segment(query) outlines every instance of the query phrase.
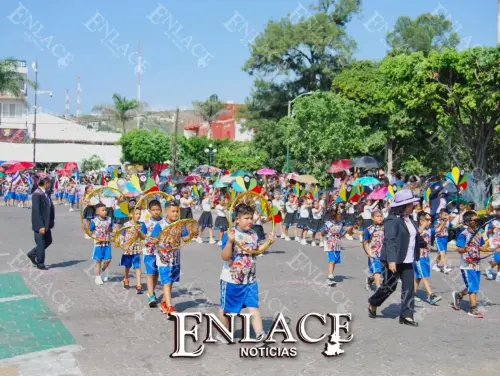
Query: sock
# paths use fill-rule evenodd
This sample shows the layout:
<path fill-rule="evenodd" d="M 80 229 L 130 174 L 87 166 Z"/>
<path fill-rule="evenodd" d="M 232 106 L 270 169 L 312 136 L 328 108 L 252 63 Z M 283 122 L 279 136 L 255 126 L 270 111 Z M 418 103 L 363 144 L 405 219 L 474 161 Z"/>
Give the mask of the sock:
<path fill-rule="evenodd" d="M 333 274 L 328 274 L 328 278 L 331 279 L 333 279 Z"/>

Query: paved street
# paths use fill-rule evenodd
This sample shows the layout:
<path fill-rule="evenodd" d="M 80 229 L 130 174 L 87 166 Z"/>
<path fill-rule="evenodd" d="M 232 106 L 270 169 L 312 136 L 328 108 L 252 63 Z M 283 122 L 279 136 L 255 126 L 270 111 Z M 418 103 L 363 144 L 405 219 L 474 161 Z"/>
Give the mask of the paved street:
<path fill-rule="evenodd" d="M 349 328 L 354 335 L 354 341 L 341 345 L 345 352 L 339 356 L 327 358 L 320 354 L 325 348 L 325 341 L 312 345 L 297 343 L 298 355 L 293 359 L 239 359 L 239 345 L 206 344 L 204 355 L 194 359 L 172 359 L 174 325 L 160 311 L 146 306 L 146 295 L 138 295 L 121 287 L 122 269 L 119 265 L 120 251 L 114 251 L 110 275 L 112 280 L 100 287 L 93 283 L 92 242 L 84 239 L 78 212 L 69 213 L 64 205 L 56 207 L 56 226 L 53 232 L 54 244 L 47 250 L 47 264 L 52 268 L 44 273 L 33 268 L 25 255 L 34 245 L 29 210 L 1 206 L 0 214 L 0 376 L 3 368 L 17 369 L 21 375 L 53 376 L 58 375 L 226 375 L 243 372 L 253 375 L 276 375 L 281 372 L 291 375 L 441 375 L 498 375 L 498 362 L 491 353 L 498 345 L 498 326 L 500 322 L 500 283 L 482 280 L 480 297 L 486 315 L 483 320 L 467 317 L 468 302 L 464 301 L 460 313 L 451 309 L 451 291 L 463 287 L 456 253 L 451 256 L 454 270 L 449 276 L 433 272 L 430 285 L 445 298 L 435 307 L 419 302 L 416 319 L 421 325 L 417 329 L 398 324 L 399 290 L 382 307 L 383 315 L 374 320 L 367 317 L 367 298 L 371 294 L 364 289 L 366 259 L 358 241 L 344 241 L 343 263 L 336 270 L 337 287 L 325 287 L 327 258 L 322 249 L 279 240 L 271 249 L 271 253 L 258 259 L 257 273 L 259 280 L 261 311 L 268 326 L 277 312 L 284 313 L 296 338 L 295 326 L 299 317 L 308 312 L 350 312 L 354 316 Z M 219 277 L 222 263 L 217 246 L 192 242 L 182 250 L 182 282 L 174 287 L 174 301 L 179 311 L 217 312 L 219 300 Z M 319 323 L 311 323 L 311 334 L 330 333 L 329 326 L 321 327 Z M 200 329 L 200 336 L 204 339 L 205 323 Z M 188 340 L 188 349 L 199 347 Z"/>

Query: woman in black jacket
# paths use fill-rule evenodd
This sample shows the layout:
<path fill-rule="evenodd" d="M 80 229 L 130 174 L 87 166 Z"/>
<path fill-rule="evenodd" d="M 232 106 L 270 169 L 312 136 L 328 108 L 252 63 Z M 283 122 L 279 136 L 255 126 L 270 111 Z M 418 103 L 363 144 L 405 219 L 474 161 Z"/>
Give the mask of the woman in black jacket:
<path fill-rule="evenodd" d="M 402 280 L 401 311 L 399 321 L 402 325 L 419 326 L 413 319 L 414 307 L 414 276 L 413 261 L 420 259 L 420 248 L 426 245 L 418 231 L 418 225 L 411 216 L 415 203 L 420 200 L 409 190 L 401 190 L 395 194 L 395 200 L 391 205 L 390 213 L 384 222 L 384 241 L 380 258 L 386 269 L 383 284 L 368 300 L 369 304 L 368 311 L 371 318 L 376 318 L 376 309 L 396 290 L 398 279 Z"/>

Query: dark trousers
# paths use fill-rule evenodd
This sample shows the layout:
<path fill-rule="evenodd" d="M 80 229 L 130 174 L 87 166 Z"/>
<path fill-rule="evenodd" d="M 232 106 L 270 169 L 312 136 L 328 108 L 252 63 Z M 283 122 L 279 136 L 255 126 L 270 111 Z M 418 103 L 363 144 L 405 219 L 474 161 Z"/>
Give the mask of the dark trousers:
<path fill-rule="evenodd" d="M 371 306 L 377 307 L 381 306 L 384 302 L 396 289 L 398 280 L 401 279 L 402 283 L 401 300 L 401 311 L 400 316 L 406 318 L 413 318 L 414 308 L 414 274 L 413 263 L 408 263 L 406 264 L 396 264 L 396 274 L 390 271 L 386 264 L 385 267 L 384 282 L 369 299 L 368 301 Z"/>
<path fill-rule="evenodd" d="M 52 237 L 50 229 L 43 235 L 38 232 L 34 232 L 34 238 L 36 245 L 28 254 L 28 256 L 36 256 L 37 265 L 44 265 L 45 261 L 45 249 L 49 247 L 52 242 Z"/>

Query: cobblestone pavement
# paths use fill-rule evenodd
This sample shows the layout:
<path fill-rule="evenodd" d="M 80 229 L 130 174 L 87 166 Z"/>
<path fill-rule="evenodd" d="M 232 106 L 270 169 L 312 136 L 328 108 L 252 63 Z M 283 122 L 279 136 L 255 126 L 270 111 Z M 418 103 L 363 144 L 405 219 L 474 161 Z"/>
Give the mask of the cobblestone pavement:
<path fill-rule="evenodd" d="M 456 253 L 450 256 L 454 271 L 449 275 L 433 273 L 430 284 L 443 298 L 438 307 L 419 302 L 415 318 L 420 324 L 419 328 L 406 327 L 398 324 L 399 290 L 386 302 L 375 320 L 367 318 L 367 299 L 370 293 L 365 290 L 366 260 L 358 241 L 344 241 L 343 262 L 336 270 L 337 287 L 326 287 L 326 257 L 322 249 L 279 240 L 271 249 L 271 253 L 258 259 L 257 273 L 259 280 L 261 310 L 267 327 L 278 312 L 283 312 L 295 336 L 295 327 L 298 317 L 308 312 L 351 312 L 353 317 L 350 327 L 354 340 L 341 346 L 346 353 L 336 357 L 323 357 L 324 342 L 312 345 L 298 343 L 296 359 L 239 359 L 239 345 L 206 344 L 203 356 L 195 359 L 172 359 L 174 323 L 166 319 L 160 311 L 146 306 L 146 295 L 138 295 L 121 287 L 122 271 L 119 265 L 120 251 L 114 251 L 109 281 L 102 286 L 94 285 L 91 256 L 92 242 L 83 238 L 78 213 L 69 213 L 63 205 L 56 208 L 56 226 L 53 232 L 54 243 L 47 251 L 47 264 L 52 268 L 44 272 L 33 268 L 25 255 L 34 246 L 30 223 L 30 210 L 2 207 L 0 211 L 1 224 L 0 229 L 0 373 L 15 369 L 22 375 L 82 375 L 89 376 L 134 374 L 143 375 L 227 375 L 242 372 L 254 375 L 274 375 L 281 371 L 291 375 L 441 375 L 498 375 L 497 361 L 491 355 L 491 348 L 498 346 L 498 332 L 495 328 L 500 322 L 500 283 L 483 279 L 479 299 L 485 312 L 485 319 L 474 319 L 465 314 L 469 304 L 464 300 L 460 313 L 451 309 L 451 292 L 463 287 Z M 174 301 L 179 311 L 217 312 L 219 299 L 219 277 L 222 263 L 217 246 L 192 242 L 182 250 L 182 282 L 174 287 Z M 318 324 L 311 323 L 311 334 L 330 333 L 329 327 Z M 204 324 L 200 329 L 201 339 L 206 331 Z M 199 345 L 190 343 L 189 350 Z"/>

